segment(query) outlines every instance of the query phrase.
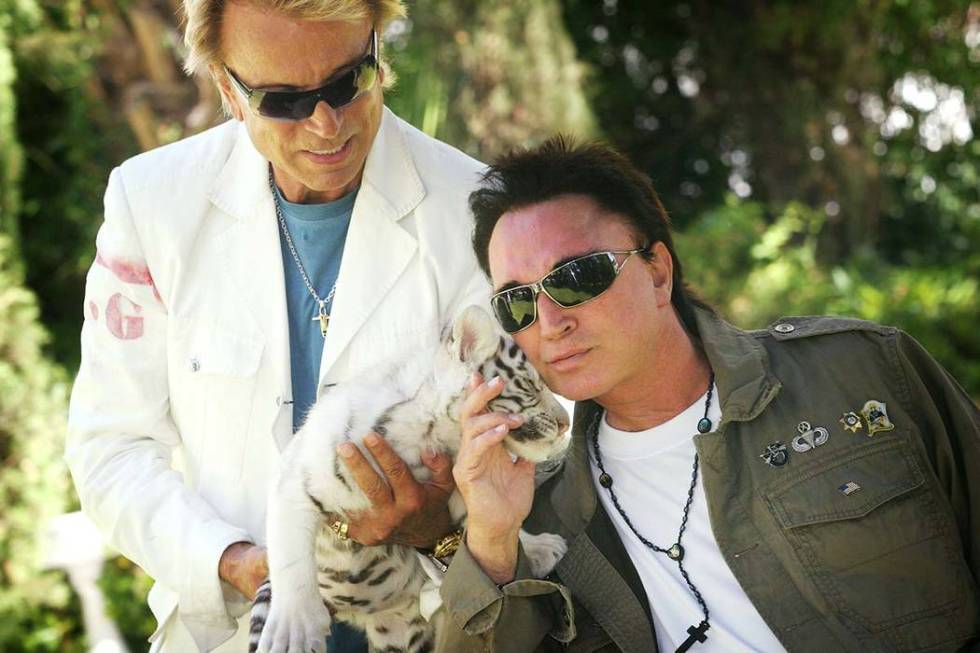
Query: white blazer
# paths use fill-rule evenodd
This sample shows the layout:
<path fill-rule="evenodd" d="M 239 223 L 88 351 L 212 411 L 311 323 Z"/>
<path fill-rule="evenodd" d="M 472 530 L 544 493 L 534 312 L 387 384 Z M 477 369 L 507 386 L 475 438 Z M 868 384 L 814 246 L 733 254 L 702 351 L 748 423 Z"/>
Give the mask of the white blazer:
<path fill-rule="evenodd" d="M 201 134 L 132 158 L 111 173 L 105 197 L 105 220 L 97 237 L 97 259 L 87 277 L 81 365 L 72 394 L 66 457 L 84 509 L 111 544 L 156 579 L 149 603 L 159 623 L 152 650 L 225 650 L 243 651 L 246 601 L 217 577 L 222 550 L 235 541 L 263 542 L 267 486 L 278 472 L 279 453 L 291 437 L 292 414 L 289 347 L 283 265 L 266 160 L 255 150 L 242 124 L 231 121 Z M 472 220 L 466 201 L 484 166 L 413 128 L 386 109 L 368 158 L 347 236 L 320 373 L 320 387 L 348 378 L 431 337 L 465 305 L 487 302 L 489 288 L 470 247 Z"/>

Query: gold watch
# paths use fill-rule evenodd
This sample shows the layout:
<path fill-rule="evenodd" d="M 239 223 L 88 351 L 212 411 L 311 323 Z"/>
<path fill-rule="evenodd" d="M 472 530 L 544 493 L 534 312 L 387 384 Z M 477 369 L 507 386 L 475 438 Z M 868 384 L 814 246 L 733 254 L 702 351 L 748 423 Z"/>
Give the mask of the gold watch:
<path fill-rule="evenodd" d="M 431 551 L 427 553 L 428 557 L 439 567 L 441 571 L 446 572 L 453 556 L 462 542 L 463 532 L 461 528 L 439 539 Z"/>

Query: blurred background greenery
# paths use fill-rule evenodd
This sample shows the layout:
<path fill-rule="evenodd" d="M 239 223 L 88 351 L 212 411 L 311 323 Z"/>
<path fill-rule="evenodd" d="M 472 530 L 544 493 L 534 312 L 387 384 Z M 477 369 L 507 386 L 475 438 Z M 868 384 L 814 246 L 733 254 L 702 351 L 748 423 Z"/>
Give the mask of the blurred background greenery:
<path fill-rule="evenodd" d="M 980 331 L 977 327 L 980 260 L 980 142 L 974 135 L 980 103 L 980 3 L 963 0 L 763 0 L 748 2 L 613 0 L 409 0 L 410 16 L 385 33 L 386 50 L 400 81 L 386 101 L 395 111 L 424 130 L 486 161 L 513 146 L 534 143 L 559 130 L 608 140 L 629 154 L 653 179 L 680 233 L 678 245 L 690 282 L 736 324 L 756 328 L 788 314 L 845 314 L 901 326 L 920 340 L 975 397 L 980 396 Z M 38 533 L 48 517 L 78 506 L 60 459 L 67 391 L 78 362 L 84 274 L 92 260 L 107 172 L 125 157 L 205 128 L 222 120 L 210 82 L 183 77 L 176 0 L 0 0 L 0 503 L 0 651 L 78 651 L 86 648 L 77 600 L 60 571 L 41 572 Z M 145 650 L 152 623 L 142 602 L 149 582 L 139 569 L 119 557 L 107 564 L 101 584 L 131 650 Z"/>

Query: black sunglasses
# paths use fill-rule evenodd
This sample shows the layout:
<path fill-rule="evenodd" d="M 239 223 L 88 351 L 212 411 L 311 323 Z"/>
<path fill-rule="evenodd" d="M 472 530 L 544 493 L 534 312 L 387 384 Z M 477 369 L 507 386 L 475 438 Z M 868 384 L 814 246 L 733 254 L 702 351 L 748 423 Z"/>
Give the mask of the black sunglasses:
<path fill-rule="evenodd" d="M 378 76 L 378 45 L 376 31 L 372 30 L 370 38 L 370 50 L 359 63 L 338 78 L 319 88 L 307 91 L 265 91 L 252 89 L 243 82 L 225 65 L 225 70 L 254 113 L 264 117 L 277 120 L 294 121 L 304 120 L 312 115 L 318 103 L 323 100 L 334 109 L 338 109 L 350 103 L 362 94 L 372 88 Z"/>
<path fill-rule="evenodd" d="M 574 259 L 557 267 L 536 282 L 512 287 L 498 292 L 491 297 L 491 306 L 496 317 L 503 330 L 510 334 L 525 330 L 537 320 L 537 295 L 542 292 L 556 304 L 564 308 L 575 307 L 593 300 L 609 289 L 626 263 L 633 254 L 648 251 L 648 246 L 630 250 L 600 251 Z M 620 264 L 616 259 L 616 255 L 627 255 Z"/>

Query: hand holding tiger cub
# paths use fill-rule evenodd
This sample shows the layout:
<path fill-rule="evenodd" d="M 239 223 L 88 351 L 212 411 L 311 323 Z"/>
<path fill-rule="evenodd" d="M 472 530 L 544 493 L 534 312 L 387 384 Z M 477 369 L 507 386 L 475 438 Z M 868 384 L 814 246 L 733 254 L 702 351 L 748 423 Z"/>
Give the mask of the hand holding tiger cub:
<path fill-rule="evenodd" d="M 522 458 L 515 459 L 502 444 L 510 429 L 519 427 L 523 421 L 519 415 L 488 411 L 488 403 L 500 394 L 504 386 L 499 376 L 484 383 L 479 373 L 471 378 L 460 412 L 460 421 L 462 429 L 461 447 L 453 471 L 458 487 L 468 511 L 467 544 L 471 554 L 495 583 L 502 584 L 513 579 L 517 564 L 519 534 L 522 523 L 529 513 L 534 493 L 534 463 Z"/>
<path fill-rule="evenodd" d="M 373 432 L 364 438 L 365 446 L 384 475 L 378 473 L 358 447 L 348 443 L 341 444 L 337 451 L 358 486 L 372 504 L 366 510 L 350 515 L 348 536 L 355 541 L 370 546 L 388 543 L 425 548 L 453 529 L 447 504 L 454 489 L 451 460 L 447 455 L 424 451 L 420 460 L 431 472 L 431 478 L 425 482 L 417 481 L 408 466 L 395 452 L 387 441 Z"/>

